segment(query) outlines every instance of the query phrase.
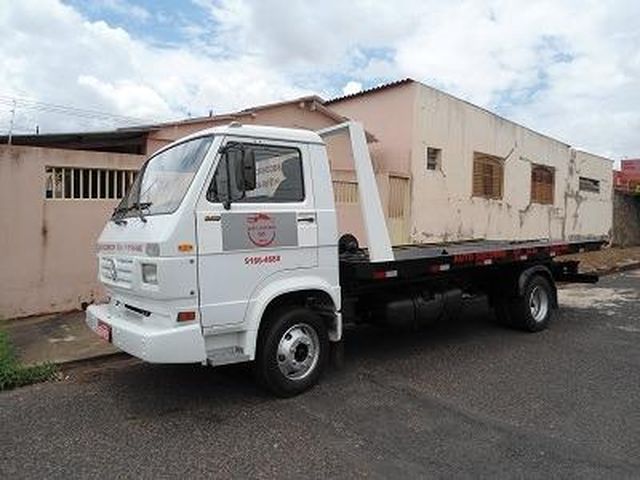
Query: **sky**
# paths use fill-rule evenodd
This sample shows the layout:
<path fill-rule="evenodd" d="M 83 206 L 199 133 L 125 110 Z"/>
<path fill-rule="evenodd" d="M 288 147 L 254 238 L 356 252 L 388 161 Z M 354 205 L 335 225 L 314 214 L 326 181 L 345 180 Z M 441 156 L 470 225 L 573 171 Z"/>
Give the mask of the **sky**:
<path fill-rule="evenodd" d="M 636 0 L 351 0 L 298 1 L 294 0 L 84 0 L 0 0 L 0 134 L 6 134 L 13 115 L 15 133 L 71 131 L 108 130 L 115 127 L 233 111 L 246 107 L 313 94 L 330 98 L 407 77 L 431 85 L 579 148 L 616 159 L 640 157 L 640 3 Z"/>

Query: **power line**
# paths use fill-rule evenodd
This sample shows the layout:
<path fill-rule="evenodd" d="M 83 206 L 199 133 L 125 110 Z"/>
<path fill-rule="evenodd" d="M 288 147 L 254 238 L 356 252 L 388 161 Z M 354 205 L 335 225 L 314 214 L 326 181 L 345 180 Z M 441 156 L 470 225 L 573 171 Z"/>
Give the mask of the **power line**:
<path fill-rule="evenodd" d="M 59 114 L 83 118 L 113 122 L 140 123 L 153 123 L 154 120 L 140 118 L 87 109 L 71 106 L 42 102 L 26 98 L 14 97 L 6 95 L 0 95 L 0 105 L 14 106 L 23 109 L 31 110 L 46 113 Z"/>
<path fill-rule="evenodd" d="M 22 110 L 29 110 L 43 113 L 58 114 L 82 118 L 112 122 L 141 123 L 149 122 L 147 121 L 143 121 L 130 117 L 119 116 L 110 114 L 98 114 L 68 109 L 46 107 L 34 105 L 30 105 L 19 102 L 16 102 L 16 107 Z M 10 103 L 0 99 L 0 104 L 11 105 Z"/>
<path fill-rule="evenodd" d="M 0 95 L 0 103 L 7 104 L 15 103 L 24 108 L 42 111 L 73 113 L 75 115 L 124 120 L 131 121 L 148 121 L 148 119 L 144 119 L 105 112 L 64 105 L 48 103 L 25 98 L 7 96 L 5 95 Z"/>

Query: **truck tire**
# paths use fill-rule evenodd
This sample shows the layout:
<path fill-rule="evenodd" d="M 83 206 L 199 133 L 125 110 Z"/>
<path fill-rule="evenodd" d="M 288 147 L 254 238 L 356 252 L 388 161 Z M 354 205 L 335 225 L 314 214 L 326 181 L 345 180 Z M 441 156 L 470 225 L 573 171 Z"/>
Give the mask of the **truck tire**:
<path fill-rule="evenodd" d="M 277 311 L 267 319 L 265 330 L 261 333 L 256 354 L 255 370 L 258 381 L 275 395 L 282 397 L 291 397 L 306 391 L 316 384 L 324 371 L 329 357 L 329 341 L 326 327 L 321 317 L 310 309 L 290 305 Z"/>
<path fill-rule="evenodd" d="M 541 275 L 532 275 L 525 285 L 523 295 L 514 299 L 509 303 L 508 310 L 508 321 L 513 327 L 530 332 L 537 332 L 547 328 L 553 316 L 554 296 L 554 290 L 549 280 Z"/>

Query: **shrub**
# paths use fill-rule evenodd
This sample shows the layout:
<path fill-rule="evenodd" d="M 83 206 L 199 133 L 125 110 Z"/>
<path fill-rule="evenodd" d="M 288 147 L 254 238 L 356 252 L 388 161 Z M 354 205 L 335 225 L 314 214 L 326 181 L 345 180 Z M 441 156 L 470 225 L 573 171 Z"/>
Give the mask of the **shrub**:
<path fill-rule="evenodd" d="M 56 367 L 52 364 L 44 364 L 29 366 L 23 366 L 19 362 L 6 332 L 0 330 L 0 391 L 39 382 L 45 381 L 53 378 L 56 372 Z"/>

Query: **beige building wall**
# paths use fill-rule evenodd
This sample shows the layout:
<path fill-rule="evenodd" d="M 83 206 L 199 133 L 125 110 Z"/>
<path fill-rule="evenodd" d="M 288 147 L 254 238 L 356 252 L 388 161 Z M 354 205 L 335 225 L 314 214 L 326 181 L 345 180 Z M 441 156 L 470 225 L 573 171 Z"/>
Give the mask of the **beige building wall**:
<path fill-rule="evenodd" d="M 611 228 L 612 203 L 612 163 L 607 159 L 576 151 L 566 144 L 504 119 L 490 112 L 427 86 L 418 83 L 412 163 L 412 202 L 411 239 L 415 242 L 424 242 L 457 239 L 568 239 L 592 236 L 607 236 Z M 472 196 L 473 164 L 474 152 L 493 155 L 504 159 L 503 199 L 495 200 Z M 533 164 L 552 167 L 554 171 L 554 187 L 553 204 L 545 205 L 531 202 L 531 172 Z M 590 176 L 600 181 L 600 194 L 578 191 L 579 175 Z M 441 148 L 441 164 L 438 170 L 426 170 L 426 147 Z"/>
<path fill-rule="evenodd" d="M 78 199 L 45 199 L 45 167 L 84 167 L 114 169 L 139 169 L 143 156 L 70 150 L 0 145 L 0 253 L 0 318 L 10 318 L 80 308 L 81 304 L 103 297 L 103 293 L 97 280 L 95 249 L 96 240 L 118 200 Z"/>
<path fill-rule="evenodd" d="M 613 225 L 613 174 L 612 161 L 606 158 L 578 150 L 572 150 L 572 158 L 569 165 L 570 179 L 570 184 L 567 188 L 566 197 L 566 215 L 565 230 L 566 238 L 572 239 L 588 236 L 606 236 L 611 240 Z M 584 177 L 600 181 L 600 191 L 596 193 L 579 189 L 579 177 Z"/>
<path fill-rule="evenodd" d="M 375 168 L 390 178 L 397 175 L 408 178 L 410 187 L 403 226 L 406 239 L 412 243 L 473 239 L 566 239 L 609 235 L 612 219 L 612 164 L 608 159 L 576 151 L 566 144 L 517 124 L 448 94 L 416 82 L 405 83 L 330 103 L 331 108 L 343 115 L 360 121 L 380 142 L 373 147 Z M 503 199 L 495 200 L 472 196 L 473 157 L 475 152 L 493 155 L 504 159 Z M 553 205 L 531 203 L 531 169 L 534 164 L 552 167 L 555 175 Z M 600 194 L 578 190 L 580 175 L 589 176 L 600 181 Z M 437 170 L 426 169 L 426 147 L 441 149 L 441 162 Z M 384 198 L 388 217 L 392 209 L 388 198 Z M 402 236 L 395 233 L 394 244 L 401 243 Z M 397 227 L 387 220 L 391 230 Z"/>

